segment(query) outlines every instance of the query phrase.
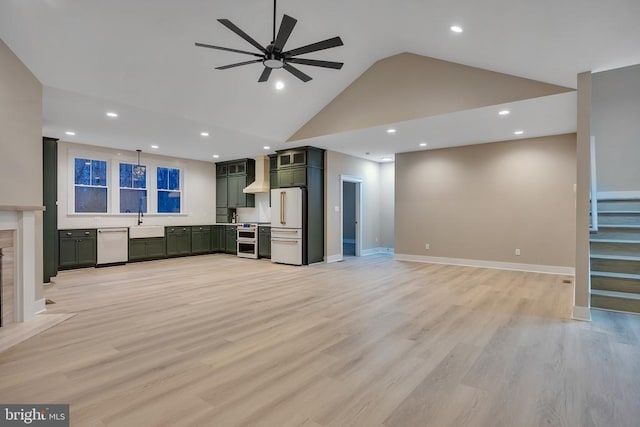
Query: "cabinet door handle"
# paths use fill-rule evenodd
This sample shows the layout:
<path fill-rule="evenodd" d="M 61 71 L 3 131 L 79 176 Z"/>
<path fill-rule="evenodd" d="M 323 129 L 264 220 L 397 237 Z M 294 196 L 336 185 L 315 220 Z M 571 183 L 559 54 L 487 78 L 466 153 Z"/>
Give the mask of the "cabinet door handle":
<path fill-rule="evenodd" d="M 71 232 L 67 232 L 66 235 L 70 237 L 71 235 L 72 237 L 72 233 Z"/>

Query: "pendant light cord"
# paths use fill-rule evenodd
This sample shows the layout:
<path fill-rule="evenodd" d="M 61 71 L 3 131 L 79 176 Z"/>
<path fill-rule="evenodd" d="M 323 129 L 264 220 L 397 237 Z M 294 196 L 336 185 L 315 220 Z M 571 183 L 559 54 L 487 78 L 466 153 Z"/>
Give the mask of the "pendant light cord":
<path fill-rule="evenodd" d="M 275 43 L 276 35 L 276 4 L 277 0 L 274 0 L 274 4 L 273 23 L 273 39 L 272 43 Z"/>

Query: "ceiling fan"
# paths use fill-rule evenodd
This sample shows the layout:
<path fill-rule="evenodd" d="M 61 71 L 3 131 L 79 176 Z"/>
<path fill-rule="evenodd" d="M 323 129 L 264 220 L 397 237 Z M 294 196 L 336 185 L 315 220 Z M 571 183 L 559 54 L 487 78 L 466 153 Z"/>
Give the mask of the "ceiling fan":
<path fill-rule="evenodd" d="M 276 36 L 276 0 L 274 0 L 273 29 L 273 39 L 265 48 L 242 30 L 227 19 L 217 19 L 220 23 L 241 37 L 261 52 L 259 53 L 199 43 L 195 43 L 196 46 L 251 55 L 259 58 L 251 60 L 218 67 L 215 69 L 222 70 L 257 63 L 264 64 L 264 69 L 257 82 L 267 82 L 273 69 L 283 68 L 304 82 L 309 82 L 312 78 L 291 64 L 296 64 L 337 69 L 341 69 L 344 63 L 301 58 L 296 56 L 344 45 L 340 37 L 335 37 L 290 50 L 284 52 L 284 47 L 298 21 L 285 13 Z"/>

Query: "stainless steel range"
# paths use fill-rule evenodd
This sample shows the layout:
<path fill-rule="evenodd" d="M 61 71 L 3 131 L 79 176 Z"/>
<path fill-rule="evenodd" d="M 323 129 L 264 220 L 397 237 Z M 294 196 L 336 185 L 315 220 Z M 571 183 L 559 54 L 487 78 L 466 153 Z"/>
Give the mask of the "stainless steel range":
<path fill-rule="evenodd" d="M 254 223 L 239 223 L 237 226 L 237 256 L 240 257 L 258 259 L 258 225 Z"/>

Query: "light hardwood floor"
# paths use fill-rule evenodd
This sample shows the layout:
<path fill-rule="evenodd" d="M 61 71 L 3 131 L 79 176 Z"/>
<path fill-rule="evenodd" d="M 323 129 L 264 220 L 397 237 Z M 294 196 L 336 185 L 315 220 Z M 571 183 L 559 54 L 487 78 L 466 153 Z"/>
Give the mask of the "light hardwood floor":
<path fill-rule="evenodd" d="M 45 296 L 56 301 L 49 311 L 78 315 L 0 354 L 0 403 L 70 403 L 72 426 L 367 426 L 638 426 L 640 411 L 640 317 L 594 310 L 592 323 L 569 321 L 573 285 L 562 283 L 563 276 L 401 262 L 382 255 L 306 267 L 292 267 L 222 255 L 207 255 L 61 273 Z"/>

